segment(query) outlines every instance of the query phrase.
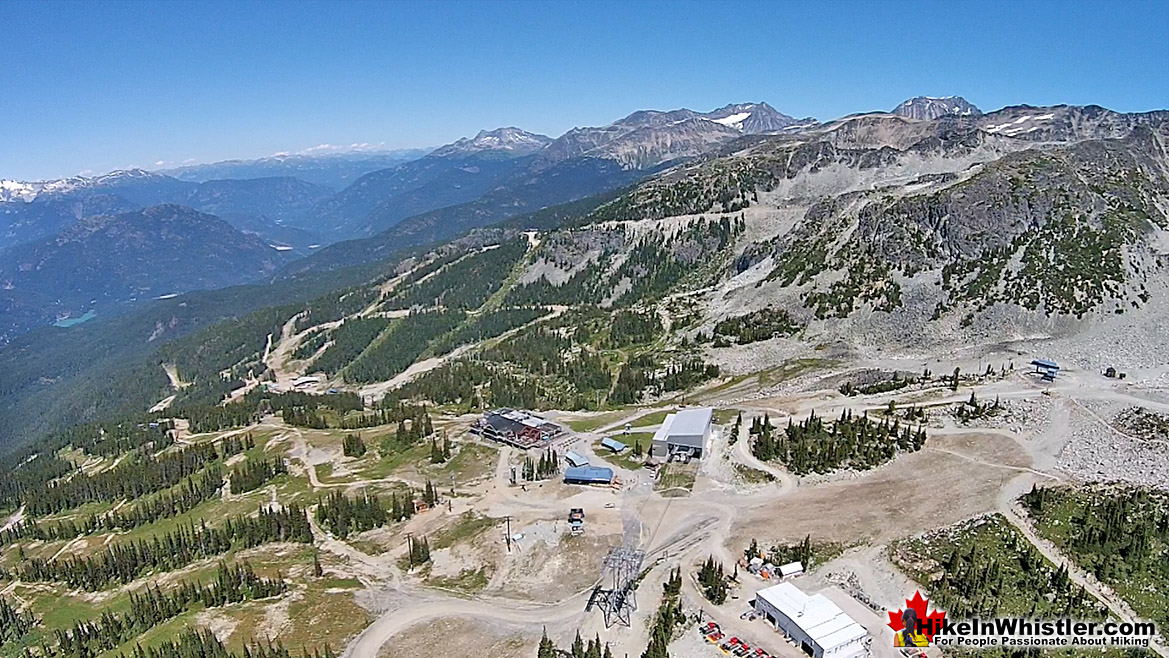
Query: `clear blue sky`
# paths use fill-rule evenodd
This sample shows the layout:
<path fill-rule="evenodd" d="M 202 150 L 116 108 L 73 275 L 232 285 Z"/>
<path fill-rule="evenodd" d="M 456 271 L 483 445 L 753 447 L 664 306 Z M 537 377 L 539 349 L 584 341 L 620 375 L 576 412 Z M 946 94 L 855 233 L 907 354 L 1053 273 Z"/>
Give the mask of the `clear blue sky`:
<path fill-rule="evenodd" d="M 858 111 L 890 108 L 909 96 L 961 94 L 985 110 L 1012 104 L 1094 103 L 1125 112 L 1169 108 L 1169 2 L 853 2 L 595 3 L 462 1 L 418 3 L 212 2 L 3 2 L 0 8 L 0 178 L 35 179 L 125 167 L 260 156 L 323 144 L 384 143 L 386 148 L 438 145 L 485 128 L 512 125 L 555 136 L 576 125 L 603 125 L 636 109 L 688 107 L 703 110 L 738 101 L 766 101 L 787 114 L 827 119 Z"/>

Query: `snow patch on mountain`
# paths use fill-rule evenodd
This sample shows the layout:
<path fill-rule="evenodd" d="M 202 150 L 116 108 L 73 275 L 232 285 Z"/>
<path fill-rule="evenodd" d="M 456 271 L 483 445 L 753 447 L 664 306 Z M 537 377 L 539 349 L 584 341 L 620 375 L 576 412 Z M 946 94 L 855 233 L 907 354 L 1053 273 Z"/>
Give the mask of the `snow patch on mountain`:
<path fill-rule="evenodd" d="M 31 202 L 39 192 L 41 188 L 41 184 L 7 180 L 0 180 L 0 202 L 10 202 L 14 201 Z"/>
<path fill-rule="evenodd" d="M 714 122 L 726 126 L 732 127 L 738 129 L 742 129 L 742 123 L 751 116 L 751 112 L 740 112 L 742 113 L 733 114 L 722 118 L 712 119 L 708 119 Z"/>
<path fill-rule="evenodd" d="M 525 155 L 539 150 L 551 143 L 552 139 L 546 136 L 528 132 L 515 127 L 504 127 L 490 131 L 482 130 L 473 138 L 462 138 L 433 152 L 433 156 L 469 155 L 486 151 L 503 151 L 519 155 Z"/>
<path fill-rule="evenodd" d="M 984 130 L 989 133 L 1011 136 L 1032 132 L 1040 128 L 1040 126 L 1035 124 L 1047 121 L 1053 118 L 1055 114 L 1043 114 L 1041 115 L 1026 115 L 1018 117 L 1013 120 L 998 124 L 992 124 L 985 127 Z"/>

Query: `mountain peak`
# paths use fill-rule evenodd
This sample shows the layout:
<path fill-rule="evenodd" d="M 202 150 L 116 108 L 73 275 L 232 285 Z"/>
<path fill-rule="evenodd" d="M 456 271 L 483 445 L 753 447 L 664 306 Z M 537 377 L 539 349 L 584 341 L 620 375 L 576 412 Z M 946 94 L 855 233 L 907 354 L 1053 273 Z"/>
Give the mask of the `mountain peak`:
<path fill-rule="evenodd" d="M 501 127 L 493 130 L 482 130 L 473 138 L 463 138 L 434 151 L 431 156 L 444 157 L 458 155 L 467 155 L 487 151 L 502 151 L 515 155 L 527 155 L 543 148 L 553 140 L 543 135 L 528 132 L 516 127 Z"/>
<path fill-rule="evenodd" d="M 781 132 L 796 124 L 805 123 L 780 112 L 765 102 L 751 102 L 730 104 L 701 115 L 704 118 L 747 134 L 760 134 Z"/>
<path fill-rule="evenodd" d="M 982 114 L 981 110 L 960 96 L 952 96 L 936 97 L 920 96 L 906 100 L 893 109 L 891 113 L 915 119 L 928 120 L 934 120 L 947 116 L 977 116 Z"/>

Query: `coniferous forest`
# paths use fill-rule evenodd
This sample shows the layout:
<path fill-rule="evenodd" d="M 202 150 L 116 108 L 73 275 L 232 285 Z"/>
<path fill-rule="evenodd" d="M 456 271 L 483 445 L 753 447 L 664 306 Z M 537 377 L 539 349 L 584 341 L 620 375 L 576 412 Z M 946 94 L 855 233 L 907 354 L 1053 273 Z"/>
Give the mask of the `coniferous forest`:
<path fill-rule="evenodd" d="M 79 473 L 36 488 L 30 487 L 22 492 L 19 499 L 26 507 L 27 512 L 35 515 L 52 513 L 76 507 L 87 502 L 112 502 L 124 499 L 135 499 L 173 486 L 212 463 L 228 455 L 226 444 L 219 449 L 213 444 L 199 444 L 159 456 L 130 454 L 115 467 L 92 475 Z"/>
<path fill-rule="evenodd" d="M 751 437 L 751 451 L 758 459 L 779 461 L 795 474 L 823 473 L 842 468 L 864 470 L 876 467 L 890 460 L 900 452 L 914 452 L 922 447 L 927 437 L 923 427 L 914 428 L 897 420 L 890 421 L 886 419 L 876 422 L 863 415 L 858 416 L 846 409 L 836 422 L 826 422 L 813 412 L 811 416 L 798 424 L 790 419 L 785 429 L 780 432 L 770 421 L 768 416 L 754 418 L 749 429 Z"/>
<path fill-rule="evenodd" d="M 175 639 L 169 639 L 145 648 L 137 644 L 129 654 L 119 654 L 120 658 L 335 658 L 331 648 L 326 645 L 323 649 L 293 653 L 286 649 L 278 642 L 274 644 L 270 641 L 248 645 L 241 653 L 232 652 L 208 630 L 184 628 Z"/>
<path fill-rule="evenodd" d="M 282 457 L 277 456 L 269 459 L 249 459 L 242 464 L 233 468 L 229 477 L 232 494 L 239 494 L 257 489 L 274 477 L 287 473 L 287 468 Z"/>
<path fill-rule="evenodd" d="M 1097 485 L 1078 489 L 1063 487 L 1035 487 L 1020 499 L 1043 535 L 1055 543 L 1082 567 L 1122 595 L 1139 614 L 1156 622 L 1160 628 L 1169 628 L 1169 497 L 1162 492 L 1141 488 Z"/>
<path fill-rule="evenodd" d="M 145 588 L 142 593 L 131 592 L 128 610 L 123 613 L 107 612 L 95 621 L 78 621 L 71 628 L 54 632 L 55 645 L 42 650 L 42 655 L 47 658 L 95 655 L 111 650 L 151 629 L 159 624 L 199 605 L 206 609 L 246 600 L 265 598 L 282 594 L 288 587 L 281 578 L 269 579 L 258 577 L 247 563 L 230 566 L 219 562 L 214 581 L 205 586 L 188 581 L 176 587 L 164 591 L 157 585 Z"/>
<path fill-rule="evenodd" d="M 1032 618 L 1057 618 L 1091 619 L 1103 617 L 1108 610 L 1069 577 L 1067 564 L 1053 565 L 1019 532 L 1001 515 L 993 514 L 976 518 L 922 537 L 906 540 L 897 544 L 892 552 L 892 557 L 920 582 L 929 583 L 931 601 L 936 601 L 938 607 L 959 618 L 1017 615 Z"/>
<path fill-rule="evenodd" d="M 269 542 L 283 541 L 311 543 L 312 534 L 305 511 L 293 504 L 279 509 L 261 509 L 257 516 L 238 516 L 227 519 L 220 527 L 208 527 L 205 522 L 183 525 L 171 531 L 149 538 L 114 544 L 92 556 L 82 557 L 72 556 L 51 560 L 28 558 L 15 567 L 12 574 L 0 573 L 0 577 L 15 576 L 27 581 L 57 581 L 91 591 L 101 590 L 113 584 L 127 583 L 152 572 L 169 571 L 183 567 L 199 559 L 216 556 L 233 549 L 249 548 Z"/>
<path fill-rule="evenodd" d="M 333 492 L 324 498 L 319 500 L 315 515 L 317 522 L 338 537 L 345 538 L 351 534 L 382 526 L 387 523 L 412 516 L 414 511 L 413 502 L 408 493 L 402 497 L 395 491 L 391 496 L 388 509 L 378 496 L 366 494 L 349 498 L 340 492 Z"/>

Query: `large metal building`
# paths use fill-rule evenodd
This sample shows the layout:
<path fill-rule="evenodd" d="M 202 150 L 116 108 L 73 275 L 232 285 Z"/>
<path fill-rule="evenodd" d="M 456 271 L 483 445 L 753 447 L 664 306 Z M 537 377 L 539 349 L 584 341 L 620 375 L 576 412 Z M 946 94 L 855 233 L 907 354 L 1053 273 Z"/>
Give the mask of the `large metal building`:
<path fill-rule="evenodd" d="M 565 469 L 564 474 L 564 483 L 569 484 L 612 484 L 614 477 L 614 473 L 611 468 L 603 467 L 583 466 L 581 467 L 570 467 Z"/>
<path fill-rule="evenodd" d="M 682 410 L 674 414 L 667 415 L 662 424 L 653 437 L 651 445 L 651 456 L 664 457 L 677 453 L 685 453 L 692 457 L 701 457 L 705 452 L 707 443 L 711 434 L 713 411 L 709 408 L 695 408 Z"/>
<path fill-rule="evenodd" d="M 791 583 L 785 582 L 756 592 L 755 610 L 789 638 L 806 653 L 815 658 L 851 658 L 866 654 L 867 631 L 834 603 L 821 594 L 809 596 Z"/>

